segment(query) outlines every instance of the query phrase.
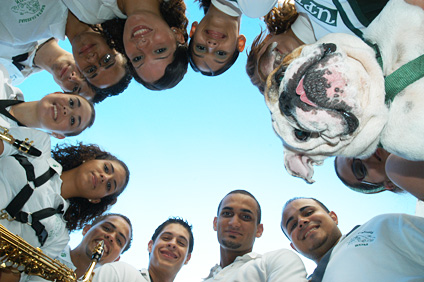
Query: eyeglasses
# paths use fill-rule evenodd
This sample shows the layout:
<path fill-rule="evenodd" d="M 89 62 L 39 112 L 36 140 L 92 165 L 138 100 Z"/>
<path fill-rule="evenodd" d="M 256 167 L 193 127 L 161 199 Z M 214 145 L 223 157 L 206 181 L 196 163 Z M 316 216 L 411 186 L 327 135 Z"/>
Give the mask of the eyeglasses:
<path fill-rule="evenodd" d="M 368 175 L 368 171 L 361 159 L 353 158 L 351 166 L 354 177 L 360 182 L 366 184 L 377 187 L 378 186 L 379 187 L 382 185 L 378 185 L 375 183 L 364 181 L 364 178 Z"/>
<path fill-rule="evenodd" d="M 114 54 L 105 54 L 99 61 L 99 67 L 103 67 L 106 69 L 110 67 L 115 64 L 116 60 L 116 55 Z M 83 69 L 82 72 L 86 78 L 94 78 L 97 74 L 97 68 L 94 64 Z"/>

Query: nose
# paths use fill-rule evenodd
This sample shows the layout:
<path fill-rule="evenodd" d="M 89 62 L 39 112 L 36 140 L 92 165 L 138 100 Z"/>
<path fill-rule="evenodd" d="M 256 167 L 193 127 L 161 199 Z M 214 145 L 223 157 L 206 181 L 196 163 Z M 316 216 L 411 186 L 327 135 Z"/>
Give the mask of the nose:
<path fill-rule="evenodd" d="M 89 53 L 88 55 L 87 53 L 86 60 L 89 62 L 93 64 L 97 63 L 98 62 L 97 53 Z"/>
<path fill-rule="evenodd" d="M 76 72 L 74 71 L 72 71 L 69 76 L 68 79 L 70 81 L 75 81 L 77 78 Z"/>
<path fill-rule="evenodd" d="M 211 48 L 212 48 L 216 47 L 217 43 L 216 41 L 212 39 L 208 39 L 207 42 L 208 46 Z"/>
<path fill-rule="evenodd" d="M 100 175 L 101 179 L 101 183 L 104 183 L 108 181 L 111 177 L 110 175 L 106 174 L 102 174 Z"/>
<path fill-rule="evenodd" d="M 136 43 L 137 50 L 138 49 L 143 49 L 148 43 L 148 41 L 144 38 L 139 39 Z"/>
<path fill-rule="evenodd" d="M 230 223 L 229 221 L 230 226 L 235 227 L 236 227 L 236 228 L 240 226 L 240 222 L 237 216 L 233 216 L 230 221 Z"/>
<path fill-rule="evenodd" d="M 305 227 L 308 223 L 309 221 L 307 218 L 299 217 L 298 223 L 298 227 L 301 228 Z"/>
<path fill-rule="evenodd" d="M 175 249 L 176 247 L 176 238 L 173 239 L 169 241 L 168 240 L 167 246 L 168 248 Z"/>

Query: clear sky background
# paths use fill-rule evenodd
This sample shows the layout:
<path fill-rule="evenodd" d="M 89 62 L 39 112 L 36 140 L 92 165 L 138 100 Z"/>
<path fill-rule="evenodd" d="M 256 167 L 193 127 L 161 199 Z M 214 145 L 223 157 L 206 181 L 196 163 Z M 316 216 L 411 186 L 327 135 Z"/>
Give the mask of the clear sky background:
<path fill-rule="evenodd" d="M 316 168 L 314 178 L 317 182 L 309 186 L 303 180 L 292 177 L 284 170 L 282 142 L 273 131 L 270 116 L 262 95 L 251 83 L 245 71 L 246 54 L 244 51 L 230 70 L 218 77 L 205 77 L 189 69 L 183 81 L 173 89 L 159 92 L 150 91 L 133 81 L 128 89 L 121 95 L 107 99 L 96 107 L 96 120 L 93 126 L 76 137 L 59 140 L 52 138 L 53 145 L 57 142 L 74 142 L 94 143 L 111 152 L 127 163 L 131 172 L 129 185 L 111 210 L 129 216 L 134 226 L 134 237 L 131 248 L 120 259 L 140 269 L 148 266 L 147 244 L 157 226 L 171 216 L 181 216 L 193 225 L 194 247 L 191 260 L 178 274 L 176 282 L 200 281 L 208 275 L 210 268 L 219 262 L 219 246 L 212 224 L 220 200 L 231 190 L 244 189 L 252 193 L 258 200 L 262 208 L 263 236 L 255 241 L 254 251 L 262 253 L 280 248 L 291 248 L 280 228 L 282 206 L 288 200 L 297 196 L 316 197 L 339 215 L 339 225 L 343 233 L 377 215 L 384 213 L 414 213 L 416 200 L 410 194 L 398 195 L 388 192 L 372 195 L 364 195 L 351 191 L 340 182 L 334 172 L 333 158 L 327 159 L 324 165 Z M 26 101 L 38 100 L 46 94 L 60 90 L 49 74 L 41 72 L 34 75 L 19 86 L 24 93 Z M 258 19 L 252 19 L 242 16 L 241 32 L 247 36 L 247 49 L 264 24 Z M 200 21 L 202 14 L 197 5 L 187 0 L 189 22 Z M 73 232 L 70 246 L 74 247 L 81 241 L 81 232 Z M 308 272 L 313 271 L 315 264 L 305 259 Z M 60 42 L 63 48 L 70 50 L 68 42 Z"/>

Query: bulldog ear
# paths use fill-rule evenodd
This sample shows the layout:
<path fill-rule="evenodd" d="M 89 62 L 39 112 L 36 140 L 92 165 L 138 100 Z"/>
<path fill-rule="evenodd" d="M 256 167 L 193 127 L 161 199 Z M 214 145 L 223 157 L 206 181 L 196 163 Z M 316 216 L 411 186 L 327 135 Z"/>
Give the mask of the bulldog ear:
<path fill-rule="evenodd" d="M 298 177 L 304 179 L 307 183 L 311 184 L 315 182 L 312 178 L 313 176 L 314 170 L 313 166 L 314 162 L 312 159 L 307 156 L 303 155 L 285 148 L 284 151 L 284 157 L 285 167 L 288 172 L 293 176 Z"/>

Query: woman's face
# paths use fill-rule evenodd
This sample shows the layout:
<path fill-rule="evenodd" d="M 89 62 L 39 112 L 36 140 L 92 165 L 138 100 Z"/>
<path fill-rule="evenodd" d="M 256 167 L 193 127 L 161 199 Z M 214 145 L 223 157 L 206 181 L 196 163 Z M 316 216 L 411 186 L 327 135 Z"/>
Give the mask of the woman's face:
<path fill-rule="evenodd" d="M 77 167 L 76 180 L 76 188 L 80 193 L 81 197 L 89 199 L 94 203 L 100 202 L 100 199 L 106 196 L 118 193 L 122 190 L 125 184 L 126 172 L 123 166 L 118 161 L 112 160 L 103 160 L 96 159 L 85 161 L 84 163 Z"/>
<path fill-rule="evenodd" d="M 264 40 L 260 49 L 258 50 L 258 54 L 256 62 L 256 66 L 255 75 L 258 75 L 262 82 L 265 83 L 268 76 L 274 69 L 280 65 L 285 56 L 301 45 L 297 39 L 289 33 L 287 32 L 281 34 L 275 35 L 268 35 Z"/>
<path fill-rule="evenodd" d="M 176 28 L 171 29 L 162 17 L 149 13 L 138 14 L 130 15 L 126 21 L 123 36 L 123 41 L 126 54 L 131 62 L 140 78 L 148 83 L 152 83 L 163 77 L 166 68 L 174 59 L 174 54 L 178 43 L 184 43 L 184 38 Z"/>

